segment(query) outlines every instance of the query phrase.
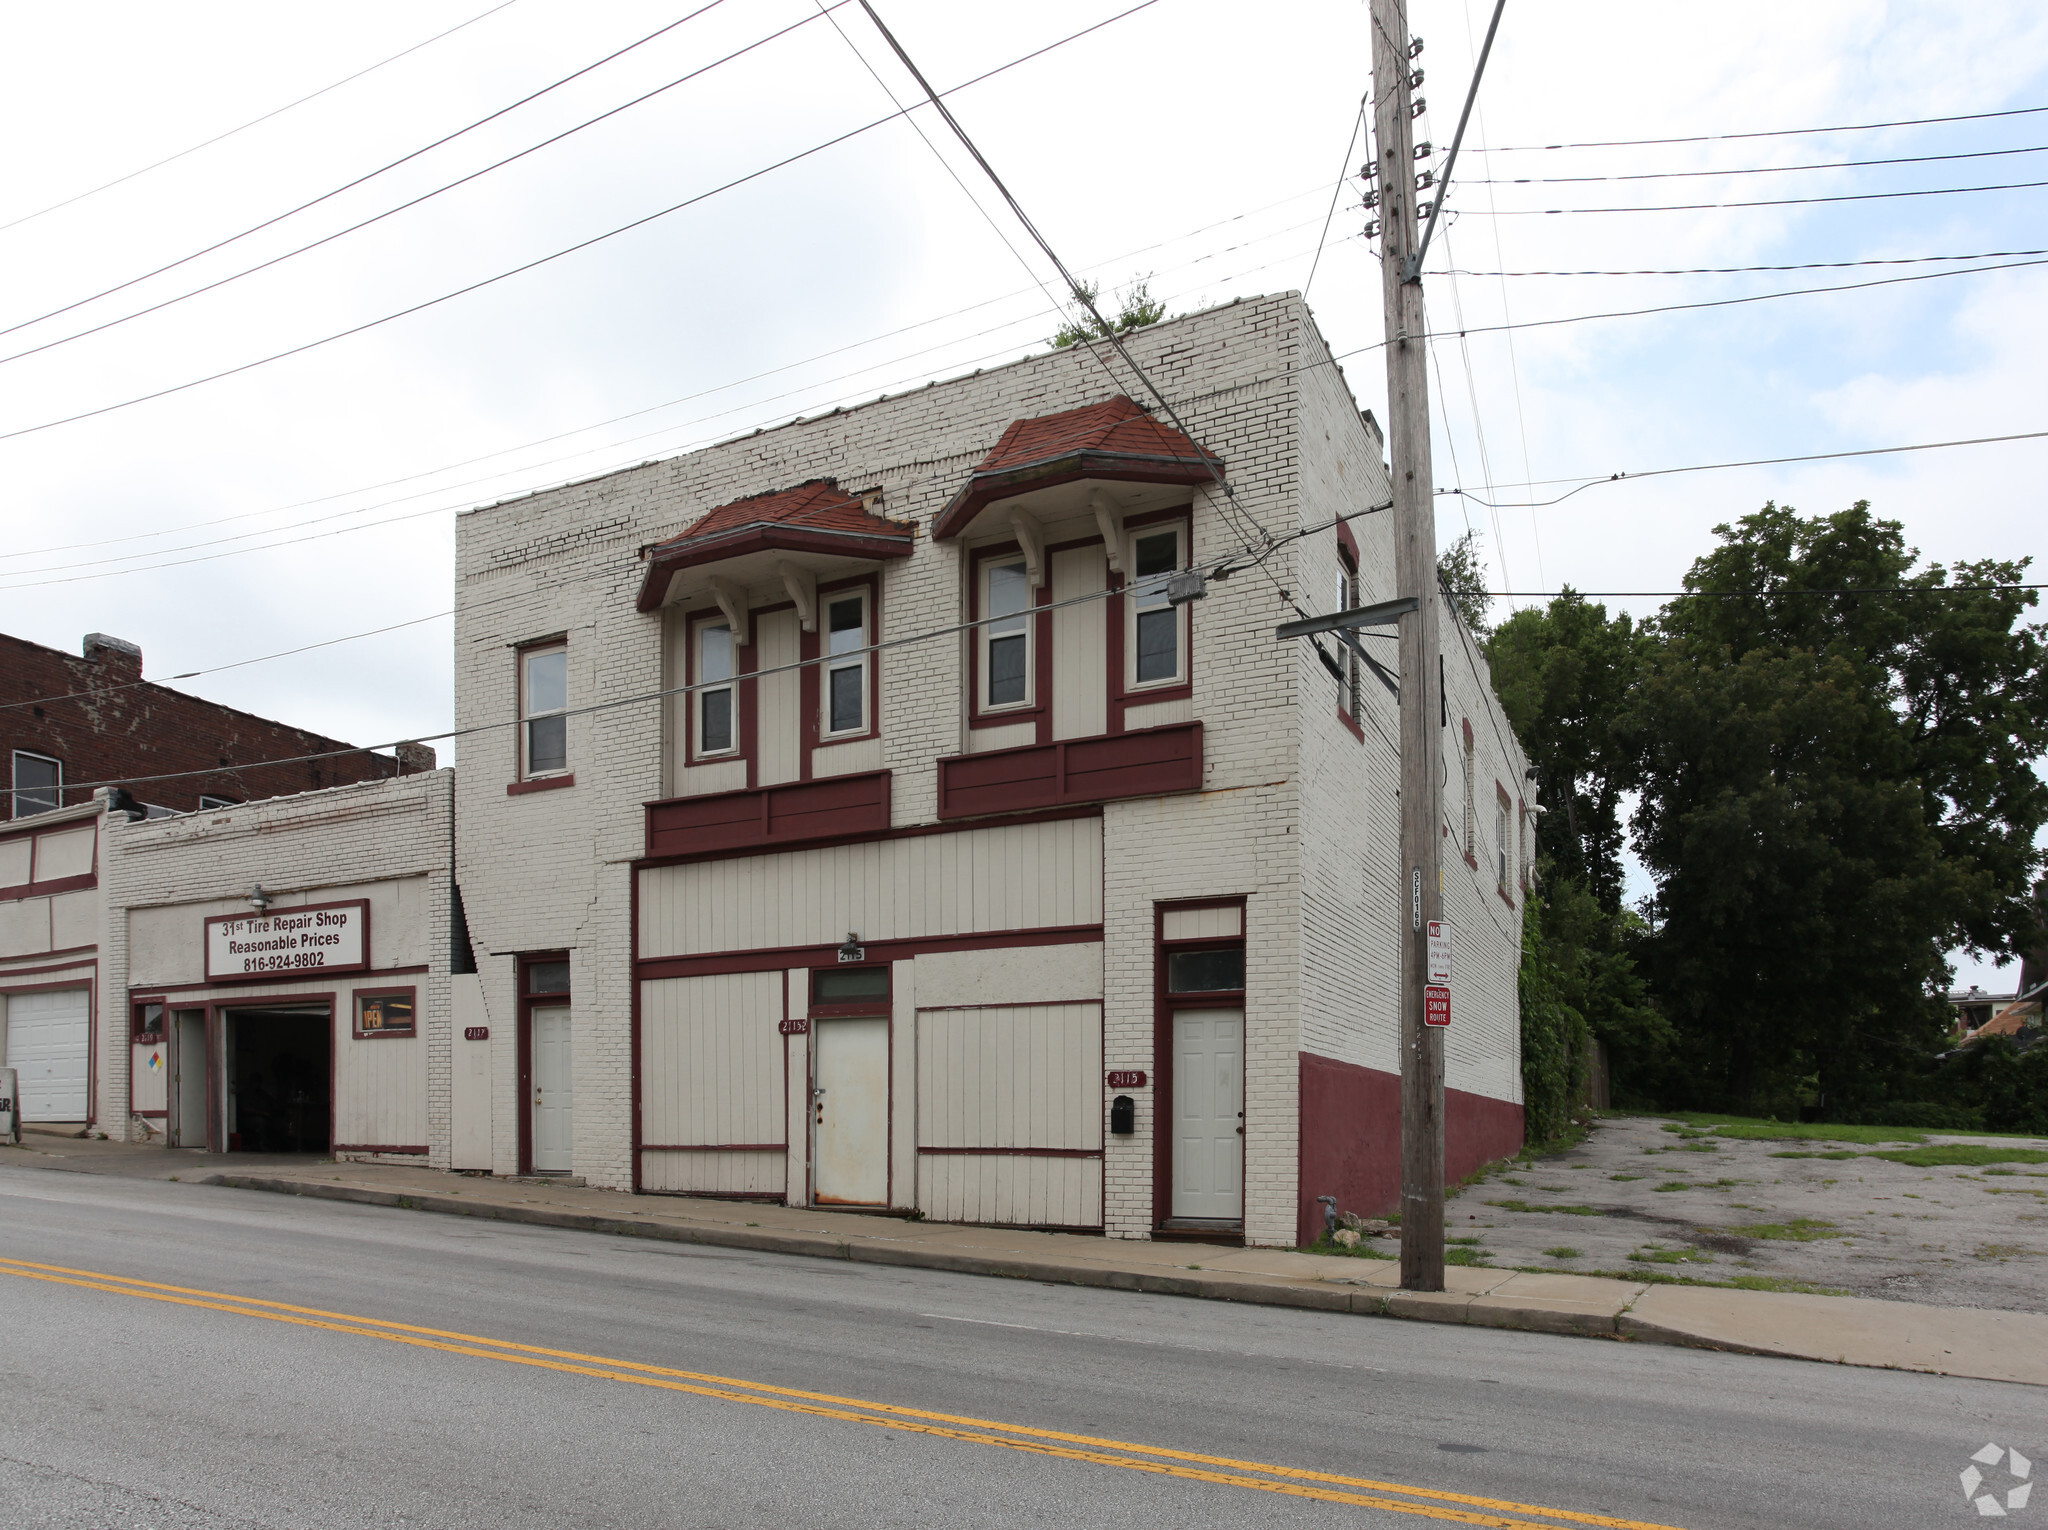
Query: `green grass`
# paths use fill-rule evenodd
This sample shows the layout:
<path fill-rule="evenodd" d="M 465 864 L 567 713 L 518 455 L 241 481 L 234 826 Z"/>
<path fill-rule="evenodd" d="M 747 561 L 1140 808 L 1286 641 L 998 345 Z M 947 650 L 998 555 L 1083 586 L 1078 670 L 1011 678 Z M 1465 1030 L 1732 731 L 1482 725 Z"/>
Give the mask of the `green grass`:
<path fill-rule="evenodd" d="M 1568 1245 L 1559 1245 L 1548 1248 L 1543 1251 L 1547 1257 L 1560 1260 L 1575 1260 L 1583 1257 L 1582 1250 Z"/>
<path fill-rule="evenodd" d="M 1482 1242 L 1482 1238 L 1477 1236 L 1470 1237 L 1447 1237 L 1445 1241 L 1447 1245 L 1477 1245 Z"/>
<path fill-rule="evenodd" d="M 1657 1192 L 1676 1192 L 1688 1190 L 1693 1187 L 1689 1183 L 1677 1180 L 1661 1183 L 1652 1188 Z"/>
<path fill-rule="evenodd" d="M 1490 1257 L 1485 1250 L 1468 1246 L 1446 1246 L 1444 1260 L 1447 1265 L 1466 1266 L 1488 1266 Z"/>
<path fill-rule="evenodd" d="M 2048 1164 L 2048 1150 L 1953 1144 L 1877 1152 L 1861 1155 L 1922 1168 L 1963 1165 L 1980 1166 L 2008 1163 Z"/>
<path fill-rule="evenodd" d="M 1489 1205 L 1516 1212 L 1545 1212 L 1594 1217 L 1607 1215 L 1602 1209 L 1581 1205 L 1540 1205 L 1517 1199 L 1489 1201 Z"/>
<path fill-rule="evenodd" d="M 1358 1245 L 1349 1248 L 1333 1243 L 1326 1238 L 1314 1244 L 1300 1247 L 1297 1251 L 1319 1255 L 1360 1258 L 1385 1261 L 1395 1259 L 1396 1255 L 1382 1247 L 1374 1246 L 1382 1240 L 1362 1239 Z"/>
<path fill-rule="evenodd" d="M 1788 1150 L 1772 1152 L 1769 1157 L 1786 1159 L 1815 1159 L 1838 1160 L 1852 1159 L 1862 1155 L 1849 1150 L 1812 1151 L 1807 1150 Z"/>
<path fill-rule="evenodd" d="M 1722 1230 L 1730 1234 L 1762 1240 L 1810 1242 L 1842 1236 L 1841 1231 L 1834 1223 L 1818 1219 L 1796 1218 L 1787 1223 L 1764 1223 L 1729 1227 Z"/>
<path fill-rule="evenodd" d="M 1739 1276 L 1726 1280 L 1677 1275 L 1637 1267 L 1619 1270 L 1591 1270 L 1577 1272 L 1585 1275 L 1641 1284 L 1665 1284 L 1700 1287 L 1841 1296 L 1853 1294 L 1845 1290 L 1778 1277 L 1762 1276 Z M 1541 1272 L 1541 1267 L 1521 1267 L 1532 1273 Z"/>
<path fill-rule="evenodd" d="M 1637 1181 L 1645 1177 L 1641 1175 L 1622 1173 L 1610 1174 L 1610 1180 L 1621 1182 Z"/>
<path fill-rule="evenodd" d="M 1645 1246 L 1631 1253 L 1628 1257 L 1631 1262 L 1665 1264 L 1712 1263 L 1712 1256 L 1700 1250 L 1689 1248 L 1666 1250 Z"/>

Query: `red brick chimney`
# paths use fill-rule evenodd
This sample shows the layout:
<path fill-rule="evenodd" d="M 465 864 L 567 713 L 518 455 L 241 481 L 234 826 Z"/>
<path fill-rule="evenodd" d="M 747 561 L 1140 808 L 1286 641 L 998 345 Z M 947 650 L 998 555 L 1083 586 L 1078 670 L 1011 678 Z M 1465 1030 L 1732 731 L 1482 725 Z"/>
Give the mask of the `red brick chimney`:
<path fill-rule="evenodd" d="M 120 683 L 142 679 L 143 653 L 136 644 L 102 633 L 88 633 L 82 641 L 82 652 L 85 659 L 100 666 L 108 683 Z"/>

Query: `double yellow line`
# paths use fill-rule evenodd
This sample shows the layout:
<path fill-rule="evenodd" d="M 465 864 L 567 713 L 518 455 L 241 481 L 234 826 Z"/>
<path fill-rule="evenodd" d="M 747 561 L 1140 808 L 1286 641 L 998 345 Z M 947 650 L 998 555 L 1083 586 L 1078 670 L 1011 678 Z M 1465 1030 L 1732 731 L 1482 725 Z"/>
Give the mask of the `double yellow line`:
<path fill-rule="evenodd" d="M 1602 1527 L 1606 1530 L 1673 1530 L 1650 1522 L 1527 1505 L 1516 1502 L 1191 1452 L 880 1403 L 348 1314 L 0 1256 L 0 1274 L 374 1339 L 425 1349 L 648 1387 L 1171 1477 L 1508 1530 L 1558 1530 L 1559 1524 Z"/>

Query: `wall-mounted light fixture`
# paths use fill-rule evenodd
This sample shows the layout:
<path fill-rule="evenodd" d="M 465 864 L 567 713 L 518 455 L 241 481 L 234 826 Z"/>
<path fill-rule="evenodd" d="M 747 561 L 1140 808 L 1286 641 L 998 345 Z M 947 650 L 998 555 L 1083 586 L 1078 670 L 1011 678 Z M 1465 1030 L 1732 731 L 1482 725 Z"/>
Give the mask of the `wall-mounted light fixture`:
<path fill-rule="evenodd" d="M 273 901 L 272 895 L 264 890 L 259 882 L 252 884 L 252 890 L 247 899 L 250 904 L 260 914 L 266 911 Z"/>

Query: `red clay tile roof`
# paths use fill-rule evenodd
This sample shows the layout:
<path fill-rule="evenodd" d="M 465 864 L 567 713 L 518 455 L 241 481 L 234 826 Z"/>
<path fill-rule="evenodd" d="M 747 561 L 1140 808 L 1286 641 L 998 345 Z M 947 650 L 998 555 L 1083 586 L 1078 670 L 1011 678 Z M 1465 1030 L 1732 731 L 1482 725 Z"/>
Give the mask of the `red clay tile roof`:
<path fill-rule="evenodd" d="M 976 475 L 1001 472 L 1079 452 L 1097 452 L 1201 460 L 1204 454 L 1185 435 L 1157 421 L 1127 396 L 1118 396 L 1099 404 L 1043 417 L 1012 422 L 990 456 L 976 468 Z"/>
<path fill-rule="evenodd" d="M 1220 471 L 1222 463 L 1180 432 L 1154 419 L 1129 397 L 1119 395 L 1096 405 L 1013 422 L 961 491 L 940 515 L 932 533 L 941 539 L 959 534 L 986 504 L 1029 490 L 1081 478 L 1099 478 L 1138 482 L 1193 484 L 1209 481 L 1211 462 Z"/>
<path fill-rule="evenodd" d="M 679 570 L 765 550 L 809 551 L 861 558 L 883 558 L 907 555 L 911 548 L 915 528 L 871 513 L 860 497 L 847 494 L 833 480 L 815 480 L 788 489 L 758 494 L 711 510 L 678 535 L 653 546 L 647 553 L 648 570 L 638 603 L 641 610 L 657 609 L 666 597 L 671 577 Z"/>

